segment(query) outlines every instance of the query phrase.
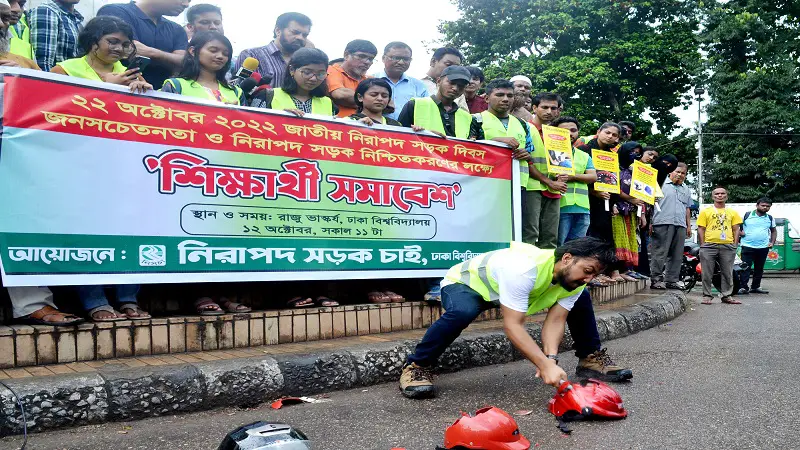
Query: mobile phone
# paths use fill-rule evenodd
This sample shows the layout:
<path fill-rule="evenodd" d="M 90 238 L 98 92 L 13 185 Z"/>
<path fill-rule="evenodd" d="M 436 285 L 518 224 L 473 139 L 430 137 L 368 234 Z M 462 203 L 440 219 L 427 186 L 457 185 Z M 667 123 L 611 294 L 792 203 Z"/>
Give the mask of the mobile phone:
<path fill-rule="evenodd" d="M 129 63 L 128 69 L 133 69 L 138 68 L 142 73 L 147 67 L 151 63 L 151 59 L 147 57 L 141 56 L 137 56 Z"/>

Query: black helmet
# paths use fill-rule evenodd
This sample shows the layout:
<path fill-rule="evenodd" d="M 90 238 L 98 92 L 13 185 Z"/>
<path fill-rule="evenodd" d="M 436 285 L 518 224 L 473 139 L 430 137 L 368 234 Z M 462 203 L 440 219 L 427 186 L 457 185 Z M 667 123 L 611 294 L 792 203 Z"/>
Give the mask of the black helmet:
<path fill-rule="evenodd" d="M 219 446 L 217 450 L 258 450 L 262 449 L 277 450 L 306 450 L 311 449 L 310 442 L 304 434 L 298 430 L 293 429 L 290 425 L 259 421 L 239 428 L 229 433 Z"/>

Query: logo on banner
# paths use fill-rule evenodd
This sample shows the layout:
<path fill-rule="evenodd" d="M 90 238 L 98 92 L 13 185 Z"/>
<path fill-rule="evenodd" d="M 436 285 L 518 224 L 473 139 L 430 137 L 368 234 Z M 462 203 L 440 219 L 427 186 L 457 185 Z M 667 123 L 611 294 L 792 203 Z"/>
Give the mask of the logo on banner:
<path fill-rule="evenodd" d="M 142 245 L 139 249 L 139 265 L 145 267 L 166 266 L 166 247 L 162 245 Z"/>

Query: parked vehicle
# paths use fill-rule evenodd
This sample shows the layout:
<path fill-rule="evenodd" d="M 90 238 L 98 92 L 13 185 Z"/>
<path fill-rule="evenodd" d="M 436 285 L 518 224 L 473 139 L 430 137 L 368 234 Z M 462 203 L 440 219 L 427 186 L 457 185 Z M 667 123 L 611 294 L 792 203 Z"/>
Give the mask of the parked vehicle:
<path fill-rule="evenodd" d="M 702 268 L 700 263 L 699 254 L 700 247 L 697 243 L 690 241 L 686 241 L 684 247 L 684 253 L 679 278 L 684 285 L 684 290 L 688 293 L 695 287 L 698 282 L 702 283 Z M 734 265 L 733 282 L 733 295 L 736 295 L 740 286 L 740 273 L 742 269 L 741 261 L 737 258 Z M 714 287 L 719 291 L 721 285 L 720 272 L 720 268 L 717 263 L 714 268 L 713 283 Z"/>

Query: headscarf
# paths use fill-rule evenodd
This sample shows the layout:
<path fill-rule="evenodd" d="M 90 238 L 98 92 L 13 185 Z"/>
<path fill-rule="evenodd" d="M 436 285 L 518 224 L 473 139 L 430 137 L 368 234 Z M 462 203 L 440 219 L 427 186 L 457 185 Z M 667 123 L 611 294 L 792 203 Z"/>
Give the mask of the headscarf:
<path fill-rule="evenodd" d="M 633 164 L 634 160 L 637 160 L 641 158 L 641 153 L 643 153 L 643 146 L 636 141 L 629 141 L 622 144 L 618 152 L 619 158 L 620 169 L 623 170 L 629 167 Z M 636 155 L 635 151 L 638 148 L 642 151 Z"/>
<path fill-rule="evenodd" d="M 677 157 L 671 154 L 667 154 L 659 157 L 653 162 L 652 167 L 658 170 L 657 179 L 659 186 L 663 185 L 663 184 L 670 173 L 675 170 L 679 161 Z"/>

